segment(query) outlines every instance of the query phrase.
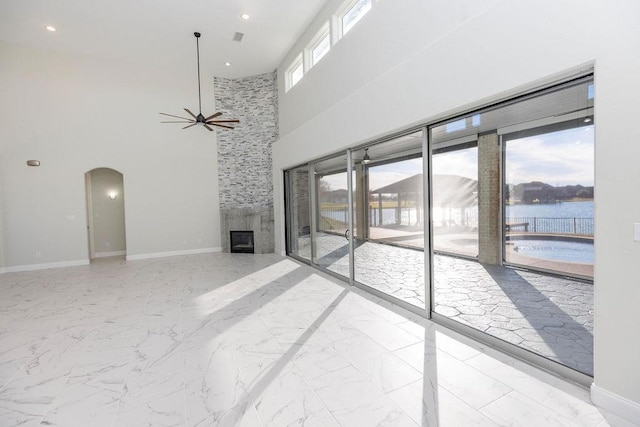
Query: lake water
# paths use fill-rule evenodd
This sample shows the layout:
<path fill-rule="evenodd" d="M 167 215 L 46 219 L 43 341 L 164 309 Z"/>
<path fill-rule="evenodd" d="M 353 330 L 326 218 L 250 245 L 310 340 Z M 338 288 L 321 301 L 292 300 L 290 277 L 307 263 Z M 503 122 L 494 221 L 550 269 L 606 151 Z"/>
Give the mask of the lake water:
<path fill-rule="evenodd" d="M 594 218 L 594 205 L 593 201 L 581 201 L 579 202 L 564 202 L 553 204 L 525 204 L 511 205 L 506 207 L 506 217 L 535 217 L 558 218 Z"/>
<path fill-rule="evenodd" d="M 594 201 L 582 201 L 580 202 L 564 202 L 552 204 L 522 204 L 506 206 L 506 223 L 529 222 L 533 228 L 534 217 L 539 232 L 593 234 Z M 432 212 L 434 224 L 438 227 L 444 220 L 448 223 L 463 224 L 473 227 L 477 227 L 477 207 L 467 208 L 464 213 L 466 218 L 462 218 L 460 209 L 443 209 L 435 207 Z M 415 208 L 402 208 L 401 213 L 401 225 L 415 225 L 419 218 Z M 346 208 L 342 210 L 322 210 L 322 215 L 340 222 L 347 222 L 347 212 Z M 382 213 L 382 225 L 396 224 L 397 208 L 383 208 Z M 370 211 L 370 224 L 379 225 L 379 210 L 373 207 Z M 547 220 L 550 218 L 566 218 L 572 220 Z"/>

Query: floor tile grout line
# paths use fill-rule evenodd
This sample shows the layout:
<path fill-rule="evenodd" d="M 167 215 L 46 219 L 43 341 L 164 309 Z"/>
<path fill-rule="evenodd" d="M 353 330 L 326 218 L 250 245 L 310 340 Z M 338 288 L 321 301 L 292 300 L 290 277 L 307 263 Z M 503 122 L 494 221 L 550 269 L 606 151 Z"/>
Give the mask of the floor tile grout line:
<path fill-rule="evenodd" d="M 327 411 L 332 418 L 340 425 L 341 424 L 336 418 L 332 411 L 331 412 L 324 401 L 320 397 L 315 390 L 309 383 L 307 378 L 302 373 L 295 362 L 293 356 L 298 353 L 299 349 L 294 351 L 290 358 L 286 363 L 290 363 L 302 380 L 312 392 Z M 273 341 L 279 346 L 281 350 L 285 350 L 284 346 L 277 340 L 273 333 L 273 331 L 269 326 L 265 324 L 263 319 L 258 314 L 258 319 L 260 322 L 270 334 Z M 303 335 L 312 328 L 313 328 L 309 335 L 316 333 L 320 324 L 313 326 L 318 319 L 316 319 L 303 333 Z M 328 310 L 334 311 L 337 306 L 336 304 L 336 299 L 323 310 L 323 314 Z M 302 336 L 288 347 L 281 357 L 283 357 L 296 345 L 300 345 L 298 342 Z M 344 288 L 340 295 L 339 293 L 338 299 L 343 293 L 348 295 L 348 290 Z M 304 342 L 308 342 L 308 337 Z"/>
<path fill-rule="evenodd" d="M 125 375 L 121 389 L 120 396 L 118 403 L 111 422 L 111 427 L 117 427 L 115 423 L 119 414 L 126 387 L 127 381 L 131 372 L 132 366 L 136 355 L 135 350 L 139 343 L 140 337 L 138 337 L 137 341 L 132 347 L 132 349 L 127 371 Z M 151 285 L 149 288 L 142 313 L 138 322 L 138 329 L 142 328 L 144 314 L 151 294 Z"/>
<path fill-rule="evenodd" d="M 556 410 L 530 398 L 523 393 L 517 390 L 513 389 L 511 391 L 490 402 L 477 409 L 479 413 L 492 421 L 498 424 L 499 420 L 494 419 L 493 417 L 487 414 L 486 408 L 490 405 L 494 404 L 500 400 L 509 397 L 510 395 L 521 396 L 526 399 L 531 401 L 534 404 L 540 406 L 544 409 L 552 413 L 556 420 L 567 420 L 570 418 L 568 416 L 557 412 Z"/>
<path fill-rule="evenodd" d="M 253 396 L 252 397 L 250 391 L 248 388 L 248 384 L 247 379 L 240 365 L 237 355 L 235 346 L 231 344 L 231 343 L 225 335 L 224 338 L 228 344 L 237 369 L 242 379 L 244 387 L 244 390 L 250 403 L 255 411 L 262 426 L 266 426 L 265 422 L 259 411 L 255 400 Z M 226 332 L 222 334 L 227 335 Z"/>
<path fill-rule="evenodd" d="M 411 417 L 394 402 L 388 397 L 388 393 L 383 390 L 371 381 L 371 377 L 365 373 L 347 359 L 339 352 L 335 348 L 335 343 L 346 341 L 352 338 L 345 338 L 337 341 L 334 341 L 329 344 L 335 353 L 341 358 L 352 368 L 361 375 L 364 380 L 376 390 L 380 392 L 382 396 L 386 398 L 388 402 L 401 412 L 411 419 Z M 366 337 L 370 339 L 374 342 L 382 347 L 386 352 L 392 353 L 391 351 L 385 348 L 367 335 L 363 333 Z M 317 391 L 310 385 L 308 386 L 315 392 L 313 393 L 317 395 Z M 303 378 L 308 385 L 308 379 L 300 373 Z M 318 397 L 326 408 L 326 405 L 322 399 L 318 395 Z M 329 411 L 332 415 L 333 417 L 333 412 Z M 401 361 L 405 364 L 407 362 Z M 341 426 L 343 424 L 338 422 Z M 397 389 L 402 387 L 398 387 Z"/>
<path fill-rule="evenodd" d="M 187 427 L 189 417 L 187 405 L 186 363 L 186 355 L 184 343 L 185 342 L 184 325 L 184 316 L 185 294 L 185 289 L 190 282 L 190 279 L 185 278 L 181 280 L 182 284 L 180 295 L 180 314 L 179 319 L 182 338 L 181 356 L 182 362 L 183 391 L 183 400 L 184 426 Z M 200 271 L 202 270 L 200 266 L 198 266 Z"/>
<path fill-rule="evenodd" d="M 389 394 L 406 387 L 408 387 L 414 384 L 419 383 L 424 387 L 424 383 L 427 379 L 423 374 L 422 378 L 411 382 L 401 387 L 399 387 L 386 393 L 384 393 L 387 398 L 401 411 L 406 414 L 409 418 L 418 424 L 421 424 L 412 419 L 412 417 L 401 408 L 388 396 Z M 424 399 L 421 399 L 422 407 L 425 404 Z M 433 390 L 436 395 L 437 395 L 437 390 Z M 436 387 L 442 387 L 438 383 Z M 462 400 L 460 399 L 456 396 L 457 400 Z M 463 400 L 462 403 L 467 404 Z M 468 405 L 469 408 L 473 409 Z M 428 382 L 431 384 L 431 381 Z"/>
<path fill-rule="evenodd" d="M 328 407 L 324 400 L 319 396 L 315 388 L 311 386 L 307 377 L 302 373 L 297 365 L 294 360 L 290 360 L 294 368 L 303 381 L 309 389 L 321 404 L 334 421 L 340 426 L 343 426 L 335 416 L 333 412 Z"/>
<path fill-rule="evenodd" d="M 586 405 L 593 405 L 589 398 L 585 399 L 577 394 L 581 391 L 588 392 L 588 390 L 577 384 L 567 382 L 559 377 L 555 377 L 551 373 L 543 371 L 532 365 L 524 365 L 540 374 L 549 375 L 551 378 L 542 379 L 523 371 L 517 367 L 509 364 L 499 359 L 498 362 L 522 373 L 540 382 L 544 386 L 568 395 Z M 488 376 L 512 389 L 510 392 L 500 397 L 501 398 L 513 392 L 528 397 L 524 391 L 506 384 L 498 378 L 486 372 Z M 553 412 L 559 416 L 565 417 L 566 415 L 558 412 L 557 409 L 549 405 L 542 401 L 534 401 L 538 404 L 548 410 Z M 484 356 L 489 357 L 493 359 L 493 357 L 486 353 L 481 353 L 467 359 L 470 360 Z M 550 383 L 549 380 L 562 382 L 559 385 Z M 564 387 L 573 387 L 577 390 L 568 391 Z M 487 405 L 494 402 L 500 398 L 488 403 Z M 476 369 L 483 373 L 485 372 L 477 368 Z"/>

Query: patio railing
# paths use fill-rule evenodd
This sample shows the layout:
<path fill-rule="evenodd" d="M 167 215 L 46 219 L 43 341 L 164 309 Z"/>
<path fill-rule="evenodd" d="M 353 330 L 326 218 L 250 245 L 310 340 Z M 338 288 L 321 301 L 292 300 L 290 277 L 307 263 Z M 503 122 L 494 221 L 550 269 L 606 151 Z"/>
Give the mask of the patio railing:
<path fill-rule="evenodd" d="M 521 231 L 535 233 L 570 234 L 593 236 L 594 232 L 594 218 L 560 218 L 538 217 L 508 217 L 505 223 L 507 231 Z"/>
<path fill-rule="evenodd" d="M 569 234 L 593 236 L 594 232 L 594 218 L 528 217 L 506 217 L 505 222 L 505 231 L 510 232 L 544 233 L 559 234 Z M 369 211 L 369 226 L 400 225 L 413 226 L 422 221 L 415 208 L 386 208 L 382 210 L 382 217 L 380 217 L 380 210 L 372 207 Z M 434 227 L 444 227 L 461 226 L 471 229 L 478 228 L 478 217 L 473 217 L 442 220 L 434 219 Z M 343 224 L 348 224 L 348 208 L 339 208 L 321 209 L 321 217 Z"/>

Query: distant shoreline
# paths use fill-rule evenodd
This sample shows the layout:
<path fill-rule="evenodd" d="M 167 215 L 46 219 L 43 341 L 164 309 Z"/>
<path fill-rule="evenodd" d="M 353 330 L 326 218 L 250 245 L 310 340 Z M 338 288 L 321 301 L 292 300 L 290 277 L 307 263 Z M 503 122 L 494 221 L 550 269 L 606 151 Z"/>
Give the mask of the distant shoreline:
<path fill-rule="evenodd" d="M 550 205 L 562 203 L 567 202 L 573 203 L 576 202 L 593 202 L 595 198 L 581 198 L 573 197 L 575 198 L 561 200 L 553 202 L 548 203 L 540 202 L 535 203 L 513 202 L 507 202 L 506 204 L 510 206 L 517 205 Z"/>

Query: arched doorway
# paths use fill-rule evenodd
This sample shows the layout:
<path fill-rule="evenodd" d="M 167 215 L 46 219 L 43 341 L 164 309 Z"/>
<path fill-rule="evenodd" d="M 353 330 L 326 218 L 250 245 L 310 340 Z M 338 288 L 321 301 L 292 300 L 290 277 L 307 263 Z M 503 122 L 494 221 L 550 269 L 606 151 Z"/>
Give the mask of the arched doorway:
<path fill-rule="evenodd" d="M 90 260 L 97 258 L 126 255 L 126 242 L 123 174 L 113 169 L 107 168 L 97 168 L 85 173 L 87 213 L 88 250 Z"/>

